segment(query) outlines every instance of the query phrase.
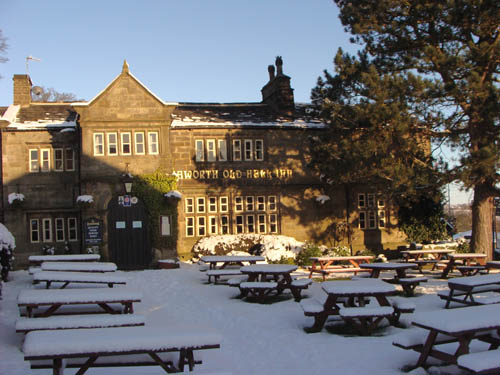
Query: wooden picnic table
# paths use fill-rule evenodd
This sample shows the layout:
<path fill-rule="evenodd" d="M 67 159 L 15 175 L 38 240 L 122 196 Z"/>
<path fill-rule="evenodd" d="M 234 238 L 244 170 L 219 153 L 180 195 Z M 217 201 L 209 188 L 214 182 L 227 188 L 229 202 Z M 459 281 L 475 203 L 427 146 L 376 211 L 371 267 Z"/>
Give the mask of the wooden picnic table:
<path fill-rule="evenodd" d="M 356 273 L 364 270 L 358 266 L 363 263 L 368 263 L 373 260 L 374 256 L 326 256 L 322 257 L 310 257 L 312 264 L 310 268 L 309 278 L 312 278 L 313 273 L 321 273 L 324 281 L 327 274 L 341 272 L 352 272 Z"/>
<path fill-rule="evenodd" d="M 383 318 L 387 318 L 392 322 L 394 310 L 390 302 L 387 297 L 397 294 L 396 288 L 392 285 L 375 279 L 367 279 L 363 280 L 339 281 L 326 281 L 321 283 L 322 290 L 327 294 L 327 298 L 322 306 L 315 314 L 309 314 L 315 318 L 314 325 L 309 329 L 312 331 L 321 331 L 329 316 L 334 315 L 339 315 L 348 323 L 353 325 L 358 332 L 364 335 L 370 334 Z M 365 306 L 368 297 L 374 297 L 380 306 L 374 308 Z M 304 306 L 311 304 L 306 299 Z"/>
<path fill-rule="evenodd" d="M 484 269 L 486 258 L 486 254 L 478 253 L 457 253 L 453 254 L 448 254 L 448 261 L 441 274 L 441 278 L 447 278 L 448 274 L 458 267 L 463 266 L 467 267 L 474 266 L 483 266 Z M 480 267 L 476 269 L 481 269 Z"/>
<path fill-rule="evenodd" d="M 380 263 L 360 264 L 360 267 L 371 271 L 370 278 L 378 278 L 382 271 L 387 272 L 389 271 L 395 273 L 393 278 L 385 279 L 383 280 L 392 283 L 401 285 L 405 294 L 408 296 L 413 296 L 415 288 L 421 282 L 427 282 L 427 277 L 408 277 L 406 273 L 409 269 L 417 269 L 420 267 L 416 264 L 407 262 L 399 263 L 385 262 L 387 263 Z"/>
<path fill-rule="evenodd" d="M 126 285 L 126 278 L 121 276 L 117 276 L 113 274 L 98 274 L 86 272 L 73 272 L 51 271 L 41 271 L 33 274 L 33 282 L 35 283 L 46 282 L 46 288 L 49 289 L 52 283 L 63 283 L 60 289 L 63 289 L 71 283 L 107 284 L 111 289 L 116 284 Z"/>
<path fill-rule="evenodd" d="M 494 303 L 500 303 L 500 278 L 500 274 L 495 274 L 479 275 L 475 276 L 454 278 L 449 280 L 448 283 L 449 291 L 445 291 L 438 293 L 440 298 L 446 300 L 445 308 L 449 308 L 451 301 L 467 305 L 472 305 Z M 485 292 L 495 292 L 493 296 L 475 300 L 474 295 Z"/>
<path fill-rule="evenodd" d="M 398 342 L 394 342 L 393 344 L 400 347 L 417 351 L 420 355 L 417 362 L 416 367 L 424 366 L 429 357 L 433 357 L 450 364 L 458 364 L 460 357 L 469 353 L 471 340 L 478 340 L 491 344 L 490 348 L 496 348 L 500 343 L 498 336 L 491 335 L 491 331 L 500 329 L 500 305 L 488 305 L 486 306 L 474 306 L 460 309 L 448 310 L 442 310 L 422 313 L 414 316 L 412 324 L 423 329 L 428 334 L 424 335 L 418 340 L 413 339 L 411 343 L 402 344 Z M 454 353 L 444 352 L 438 345 L 452 342 L 458 343 L 458 347 Z M 496 357 L 499 354 L 493 353 Z"/>
<path fill-rule="evenodd" d="M 71 261 L 73 262 L 60 261 L 56 262 L 50 261 L 46 261 L 41 264 L 41 270 L 43 271 L 80 272 L 95 272 L 100 273 L 109 272 L 113 272 L 117 270 L 117 267 L 115 263 L 107 262 L 79 262 Z"/>
<path fill-rule="evenodd" d="M 231 255 L 217 256 L 211 255 L 213 256 L 202 256 L 201 259 L 204 262 L 209 264 L 209 269 L 223 269 L 230 265 L 235 265 L 244 266 L 244 263 L 254 264 L 258 261 L 263 261 L 266 259 L 262 256 L 243 256 Z M 220 262 L 221 264 L 219 267 L 217 266 Z"/>
<path fill-rule="evenodd" d="M 28 258 L 29 262 L 31 266 L 40 266 L 44 262 L 48 261 L 55 262 L 67 261 L 78 262 L 95 262 L 100 260 L 100 254 L 63 254 L 61 255 L 33 255 Z"/>
<path fill-rule="evenodd" d="M 58 289 L 54 290 L 40 289 L 25 289 L 20 291 L 17 300 L 18 308 L 26 308 L 26 317 L 34 317 L 36 310 L 42 307 L 48 307 L 46 310 L 36 315 L 45 317 L 53 315 L 60 307 L 68 305 L 83 305 L 96 304 L 105 312 L 113 314 L 124 313 L 133 313 L 133 303 L 141 301 L 142 295 L 138 292 L 132 291 L 125 288 L 114 289 L 102 288 L 84 288 L 80 289 Z M 110 306 L 110 304 L 121 304 L 124 309 L 116 309 Z"/>
<path fill-rule="evenodd" d="M 408 250 L 401 252 L 405 261 L 415 263 L 419 265 L 419 270 L 422 271 L 422 266 L 429 263 L 433 264 L 432 270 L 436 269 L 438 262 L 442 261 L 447 258 L 449 254 L 455 253 L 455 250 L 449 249 L 439 249 L 434 249 Z M 425 258 L 432 255 L 432 259 Z"/>

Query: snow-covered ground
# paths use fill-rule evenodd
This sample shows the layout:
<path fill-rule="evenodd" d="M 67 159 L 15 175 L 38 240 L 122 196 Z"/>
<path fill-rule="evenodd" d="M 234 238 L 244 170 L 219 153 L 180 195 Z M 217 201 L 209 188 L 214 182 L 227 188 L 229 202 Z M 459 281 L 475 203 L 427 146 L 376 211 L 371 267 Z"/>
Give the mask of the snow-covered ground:
<path fill-rule="evenodd" d="M 226 373 L 235 375 L 298 374 L 387 375 L 400 374 L 416 363 L 418 353 L 401 349 L 392 345 L 394 336 L 403 333 L 406 329 L 384 326 L 369 337 L 361 337 L 339 327 L 316 333 L 305 333 L 304 328 L 312 325 L 313 318 L 305 317 L 299 304 L 290 296 L 268 304 L 253 303 L 238 299 L 239 289 L 223 285 L 206 284 L 207 278 L 197 264 L 182 264 L 180 269 L 165 269 L 127 272 L 117 271 L 116 275 L 127 277 L 127 288 L 139 291 L 143 296 L 142 302 L 134 305 L 135 313 L 144 314 L 148 327 L 211 327 L 224 337 L 220 349 L 207 350 L 202 353 L 203 363 L 195 368 L 196 372 L 205 374 Z M 16 300 L 18 293 L 25 288 L 34 288 L 31 275 L 26 271 L 15 271 L 10 273 L 10 281 L 3 285 L 3 298 L 0 302 L 0 375 L 47 374 L 51 370 L 29 370 L 29 363 L 24 361 L 21 349 L 24 336 L 15 332 L 15 322 L 19 315 Z M 411 299 L 417 306 L 415 314 L 426 311 L 442 310 L 444 303 L 436 295 L 437 291 L 446 288 L 446 281 L 431 279 L 417 288 L 417 296 Z M 89 374 L 109 375 L 164 374 L 163 369 L 156 367 L 103 368 L 90 368 Z M 455 366 L 434 366 L 426 371 L 421 368 L 410 371 L 412 375 L 464 374 Z M 308 298 L 323 299 L 325 295 L 316 281 L 304 294 Z M 407 323 L 412 314 L 401 317 L 403 323 Z M 64 374 L 74 374 L 76 369 L 66 369 Z"/>

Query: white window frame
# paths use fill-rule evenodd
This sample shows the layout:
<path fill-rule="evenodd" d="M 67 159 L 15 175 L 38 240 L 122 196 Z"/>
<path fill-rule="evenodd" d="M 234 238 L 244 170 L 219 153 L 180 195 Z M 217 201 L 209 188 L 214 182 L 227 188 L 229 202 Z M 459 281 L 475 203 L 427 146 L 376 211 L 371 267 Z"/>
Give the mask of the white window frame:
<path fill-rule="evenodd" d="M 107 155 L 110 156 L 117 156 L 118 154 L 118 134 L 115 132 L 108 132 L 110 133 L 106 133 L 107 149 Z M 114 137 L 114 140 L 110 139 Z M 114 151 L 112 151 L 112 148 L 114 148 Z"/>
<path fill-rule="evenodd" d="M 185 199 L 185 213 L 187 214 L 191 214 L 195 212 L 194 209 L 194 198 L 190 197 L 186 198 Z"/>
<path fill-rule="evenodd" d="M 360 211 L 359 214 L 358 227 L 363 230 L 367 229 L 367 220 L 366 211 Z"/>
<path fill-rule="evenodd" d="M 377 207 L 380 208 L 385 208 L 385 199 L 383 197 L 379 197 L 377 200 Z"/>
<path fill-rule="evenodd" d="M 206 201 L 205 197 L 196 197 L 196 212 L 199 213 L 206 213 Z"/>
<path fill-rule="evenodd" d="M 195 142 L 195 161 L 197 162 L 201 162 L 205 161 L 204 139 L 196 139 Z"/>
<path fill-rule="evenodd" d="M 375 206 L 375 194 L 371 193 L 368 193 L 367 196 L 367 207 L 370 208 L 374 208 Z"/>
<path fill-rule="evenodd" d="M 68 219 L 67 217 L 68 237 L 68 241 L 72 241 L 73 242 L 78 241 L 78 222 L 76 217 L 69 217 Z"/>
<path fill-rule="evenodd" d="M 50 158 L 51 150 L 48 148 L 44 148 L 40 149 L 40 171 L 43 172 L 50 172 L 51 168 L 50 163 Z"/>
<path fill-rule="evenodd" d="M 277 211 L 277 196 L 273 195 L 272 196 L 268 196 L 268 203 L 267 208 L 268 206 L 268 211 L 275 212 L 273 211 Z"/>
<path fill-rule="evenodd" d="M 247 161 L 252 161 L 253 159 L 253 141 L 250 139 L 245 139 L 244 142 L 244 148 L 243 146 L 244 152 L 244 160 Z"/>
<path fill-rule="evenodd" d="M 40 151 L 37 149 L 29 149 L 29 168 L 30 172 L 39 172 L 40 170 Z M 36 157 L 35 159 L 34 157 L 34 153 Z"/>
<path fill-rule="evenodd" d="M 104 156 L 104 133 L 100 132 L 93 134 L 93 141 L 94 151 L 93 155 L 96 156 Z"/>
<path fill-rule="evenodd" d="M 245 218 L 245 229 L 246 233 L 252 234 L 256 233 L 256 228 L 255 215 L 246 215 Z"/>
<path fill-rule="evenodd" d="M 56 172 L 63 172 L 65 168 L 65 161 L 64 163 L 65 157 L 65 150 L 62 148 L 55 148 L 53 149 L 54 157 L 54 166 L 53 170 Z"/>
<path fill-rule="evenodd" d="M 221 221 L 220 225 L 221 229 L 221 233 L 222 235 L 226 234 L 230 234 L 230 219 L 229 215 L 221 215 L 220 217 Z"/>
<path fill-rule="evenodd" d="M 186 237 L 194 237 L 195 233 L 195 218 L 191 216 L 187 217 L 186 218 Z"/>
<path fill-rule="evenodd" d="M 368 219 L 367 217 L 368 224 L 368 228 L 371 229 L 376 229 L 377 225 L 376 211 L 370 210 L 368 212 Z"/>
<path fill-rule="evenodd" d="M 30 219 L 30 242 L 33 243 L 39 243 L 41 238 L 40 237 L 40 224 L 39 219 Z M 36 233 L 37 240 L 33 240 L 33 235 Z M 33 224 L 35 224 L 36 228 L 33 227 Z"/>
<path fill-rule="evenodd" d="M 255 200 L 253 196 L 245 196 L 245 211 L 247 212 L 251 212 L 255 210 Z"/>
<path fill-rule="evenodd" d="M 64 169 L 67 171 L 75 171 L 75 162 L 76 164 L 75 157 L 75 152 L 73 148 L 65 148 L 64 151 Z M 68 164 L 70 160 L 71 162 L 71 168 Z M 68 151 L 71 155 L 71 157 L 69 157 Z"/>
<path fill-rule="evenodd" d="M 144 132 L 143 132 L 137 131 L 139 132 L 134 132 L 134 153 L 137 155 L 145 155 L 145 136 Z M 142 149 L 142 151 L 138 151 L 139 145 Z M 138 137 L 142 137 L 142 141 L 139 139 L 138 138 Z"/>
<path fill-rule="evenodd" d="M 154 131 L 155 132 L 148 132 L 148 153 L 151 155 L 158 155 L 159 153 L 159 136 L 158 132 Z"/>
<path fill-rule="evenodd" d="M 366 208 L 366 197 L 365 193 L 358 193 L 358 197 L 357 204 L 358 208 Z"/>
<path fill-rule="evenodd" d="M 256 203 L 256 211 L 265 211 L 266 209 L 266 200 L 265 196 L 257 196 Z"/>
<path fill-rule="evenodd" d="M 55 241 L 58 242 L 64 242 L 65 240 L 65 230 L 64 225 L 65 219 L 60 217 L 54 219 L 54 223 Z"/>
<path fill-rule="evenodd" d="M 42 221 L 42 234 L 43 242 L 52 242 L 52 222 L 51 218 L 43 218 Z"/>
<path fill-rule="evenodd" d="M 121 140 L 120 149 L 120 154 L 123 155 L 131 155 L 132 153 L 132 142 L 131 133 L 129 132 L 121 132 L 120 135 L 120 142 Z M 124 150 L 125 146 L 128 146 L 128 152 Z M 128 137 L 128 141 L 124 139 L 127 135 Z"/>
<path fill-rule="evenodd" d="M 229 200 L 227 196 L 221 196 L 219 199 L 219 212 L 222 213 L 227 213 L 229 209 Z"/>
<path fill-rule="evenodd" d="M 266 233 L 267 229 L 266 216 L 265 214 L 258 214 L 257 217 L 257 226 L 256 224 L 257 229 L 257 233 L 261 234 Z"/>
<path fill-rule="evenodd" d="M 241 140 L 239 139 L 233 139 L 232 144 L 232 156 L 233 161 L 241 161 L 242 159 L 242 153 Z"/>
<path fill-rule="evenodd" d="M 161 215 L 160 218 L 160 235 L 163 236 L 171 236 L 172 232 L 171 225 L 172 227 L 172 216 L 168 215 Z"/>
<path fill-rule="evenodd" d="M 235 196 L 234 199 L 234 211 L 239 213 L 244 211 L 244 200 L 243 196 Z"/>
<path fill-rule="evenodd" d="M 244 232 L 244 216 L 242 215 L 236 215 L 235 218 L 235 227 L 236 229 L 235 234 L 243 234 Z"/>
<path fill-rule="evenodd" d="M 209 196 L 208 199 L 208 213 L 217 213 L 217 197 L 213 196 Z"/>
<path fill-rule="evenodd" d="M 378 226 L 380 228 L 385 228 L 386 226 L 386 214 L 385 210 L 380 210 L 377 212 Z"/>
<path fill-rule="evenodd" d="M 206 226 L 207 222 L 206 221 L 206 217 L 204 216 L 197 216 L 197 236 L 202 237 L 207 235 Z"/>
<path fill-rule="evenodd" d="M 268 219 L 269 217 L 269 233 L 275 234 L 278 233 L 278 218 L 277 214 L 269 214 Z"/>
<path fill-rule="evenodd" d="M 217 235 L 218 233 L 218 220 L 217 216 L 208 216 L 208 234 L 211 235 Z"/>
<path fill-rule="evenodd" d="M 217 153 L 216 146 L 216 140 L 214 139 L 208 139 L 206 140 L 207 162 L 215 162 L 216 160 Z"/>
<path fill-rule="evenodd" d="M 259 139 L 255 140 L 255 160 L 258 161 L 263 161 L 264 159 L 264 143 L 262 139 Z"/>
<path fill-rule="evenodd" d="M 219 139 L 217 140 L 218 160 L 221 161 L 227 161 L 227 141 L 224 139 Z"/>

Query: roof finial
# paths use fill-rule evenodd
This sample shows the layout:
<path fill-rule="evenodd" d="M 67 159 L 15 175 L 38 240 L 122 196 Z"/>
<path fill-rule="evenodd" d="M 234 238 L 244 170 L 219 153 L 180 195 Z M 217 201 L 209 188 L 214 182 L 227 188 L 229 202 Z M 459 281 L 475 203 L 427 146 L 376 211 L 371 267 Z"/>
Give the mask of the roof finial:
<path fill-rule="evenodd" d="M 122 73 L 129 73 L 129 66 L 125 58 L 122 69 Z"/>

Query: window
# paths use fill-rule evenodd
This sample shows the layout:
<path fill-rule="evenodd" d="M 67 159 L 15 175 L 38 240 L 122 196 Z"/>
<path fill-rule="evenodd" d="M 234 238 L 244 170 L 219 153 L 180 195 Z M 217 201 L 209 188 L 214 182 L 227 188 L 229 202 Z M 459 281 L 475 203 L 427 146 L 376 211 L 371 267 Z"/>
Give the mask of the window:
<path fill-rule="evenodd" d="M 376 218 L 375 211 L 368 211 L 368 225 L 369 229 L 375 229 L 376 227 Z"/>
<path fill-rule="evenodd" d="M 362 212 L 359 212 L 359 228 L 362 229 L 366 229 L 366 213 L 364 211 L 360 211 Z"/>
<path fill-rule="evenodd" d="M 229 226 L 230 228 L 229 216 L 225 215 L 222 215 L 221 218 L 221 234 L 229 234 Z"/>
<path fill-rule="evenodd" d="M 104 155 L 104 137 L 103 133 L 94 133 L 94 156 L 100 156 Z"/>
<path fill-rule="evenodd" d="M 218 160 L 221 161 L 227 161 L 227 143 L 225 139 L 219 139 L 218 142 Z"/>
<path fill-rule="evenodd" d="M 211 213 L 216 213 L 217 211 L 217 197 L 209 197 L 208 200 L 208 212 Z"/>
<path fill-rule="evenodd" d="M 235 212 L 243 212 L 243 197 L 241 196 L 235 196 L 234 199 L 234 206 Z"/>
<path fill-rule="evenodd" d="M 218 234 L 217 233 L 217 217 L 215 216 L 209 216 L 208 220 L 209 222 L 209 234 L 214 235 Z"/>
<path fill-rule="evenodd" d="M 43 242 L 52 242 L 52 220 L 49 218 L 46 218 L 42 219 L 42 228 L 43 238 Z"/>
<path fill-rule="evenodd" d="M 245 198 L 246 202 L 245 209 L 247 211 L 254 211 L 254 197 L 252 196 L 246 196 Z"/>
<path fill-rule="evenodd" d="M 197 219 L 197 232 L 198 236 L 205 236 L 206 234 L 206 218 L 203 216 L 198 216 Z"/>
<path fill-rule="evenodd" d="M 158 142 L 158 132 L 148 132 L 148 150 L 149 154 L 157 154 L 159 153 Z"/>
<path fill-rule="evenodd" d="M 206 212 L 205 203 L 205 197 L 197 197 L 196 199 L 197 213 L 204 213 Z"/>
<path fill-rule="evenodd" d="M 129 132 L 125 132 L 120 134 L 121 136 L 121 154 L 124 155 L 131 155 L 131 135 Z"/>
<path fill-rule="evenodd" d="M 115 156 L 113 155 L 118 155 L 117 134 L 118 133 L 107 133 L 107 149 L 108 155 Z"/>
<path fill-rule="evenodd" d="M 60 148 L 56 149 L 54 149 L 54 171 L 55 171 L 59 172 L 64 170 L 64 150 Z"/>
<path fill-rule="evenodd" d="M 379 199 L 378 197 L 377 204 L 378 208 L 384 208 L 385 206 L 385 201 L 384 199 L 380 197 Z"/>
<path fill-rule="evenodd" d="M 369 194 L 367 194 L 367 203 L 368 207 L 373 208 L 375 204 L 375 195 L 371 193 Z"/>
<path fill-rule="evenodd" d="M 241 149 L 241 140 L 237 139 L 233 140 L 233 161 L 240 161 L 242 160 Z"/>
<path fill-rule="evenodd" d="M 266 215 L 262 214 L 261 214 L 257 216 L 257 227 L 258 233 L 266 233 Z"/>
<path fill-rule="evenodd" d="M 37 219 L 31 219 L 30 222 L 30 239 L 32 243 L 35 243 L 40 241 L 40 237 L 39 230 L 40 232 L 39 224 L 39 220 Z"/>
<path fill-rule="evenodd" d="M 228 197 L 226 196 L 221 196 L 220 199 L 220 212 L 223 213 L 228 212 Z"/>
<path fill-rule="evenodd" d="M 264 159 L 263 140 L 255 140 L 255 160 L 258 161 L 263 161 Z"/>
<path fill-rule="evenodd" d="M 190 213 L 194 213 L 194 199 L 192 198 L 186 198 L 185 201 L 185 213 L 189 214 Z"/>
<path fill-rule="evenodd" d="M 265 211 L 265 197 L 263 196 L 258 196 L 257 199 L 256 210 L 259 211 Z"/>
<path fill-rule="evenodd" d="M 359 193 L 358 196 L 358 208 L 365 208 L 365 194 L 363 193 Z"/>
<path fill-rule="evenodd" d="M 144 133 L 142 132 L 136 132 L 134 133 L 135 141 L 135 154 L 139 155 L 143 155 L 145 154 L 145 150 L 144 143 L 145 143 L 144 138 Z"/>
<path fill-rule="evenodd" d="M 385 212 L 384 210 L 379 210 L 378 213 L 378 227 L 381 228 L 385 228 L 386 223 L 386 219 Z"/>
<path fill-rule="evenodd" d="M 216 160 L 216 143 L 214 139 L 210 139 L 206 141 L 207 145 L 207 161 L 210 162 L 215 162 Z"/>
<path fill-rule="evenodd" d="M 55 238 L 56 242 L 62 242 L 65 240 L 64 229 L 64 218 L 56 218 L 55 221 Z"/>
<path fill-rule="evenodd" d="M 171 216 L 160 216 L 160 222 L 161 232 L 161 236 L 170 236 L 171 234 Z"/>
<path fill-rule="evenodd" d="M 186 217 L 186 236 L 189 237 L 193 237 L 194 235 L 194 218 L 192 217 Z"/>
<path fill-rule="evenodd" d="M 78 239 L 78 237 L 77 232 L 78 234 L 77 227 L 77 219 L 73 217 L 69 217 L 67 223 L 68 221 L 68 240 L 71 241 L 77 241 Z"/>
<path fill-rule="evenodd" d="M 235 219 L 236 227 L 236 233 L 238 234 L 242 234 L 243 232 L 244 225 L 243 222 L 243 216 L 241 215 L 237 215 Z"/>
<path fill-rule="evenodd" d="M 41 149 L 40 152 L 41 157 L 40 160 L 40 169 L 42 172 L 46 172 L 50 171 L 50 149 Z"/>
<path fill-rule="evenodd" d="M 269 232 L 272 233 L 278 233 L 277 216 L 276 214 L 270 214 L 269 217 Z"/>
<path fill-rule="evenodd" d="M 277 200 L 276 196 L 269 196 L 268 199 L 268 210 L 271 211 L 276 211 L 277 209 Z"/>
<path fill-rule="evenodd" d="M 244 140 L 244 157 L 245 161 L 249 161 L 253 160 L 253 144 L 252 140 L 246 140 L 248 139 Z"/>
<path fill-rule="evenodd" d="M 199 162 L 204 161 L 204 141 L 202 140 L 195 140 L 195 161 Z"/>
<path fill-rule="evenodd" d="M 74 154 L 75 156 L 74 150 L 71 148 L 66 148 L 65 151 L 65 170 L 68 171 L 74 171 L 75 169 L 75 159 Z"/>
<path fill-rule="evenodd" d="M 255 216 L 253 215 L 247 215 L 246 218 L 246 232 L 249 233 L 255 233 Z"/>
<path fill-rule="evenodd" d="M 30 172 L 38 172 L 39 170 L 39 153 L 38 149 L 31 149 L 29 150 L 30 164 Z"/>

